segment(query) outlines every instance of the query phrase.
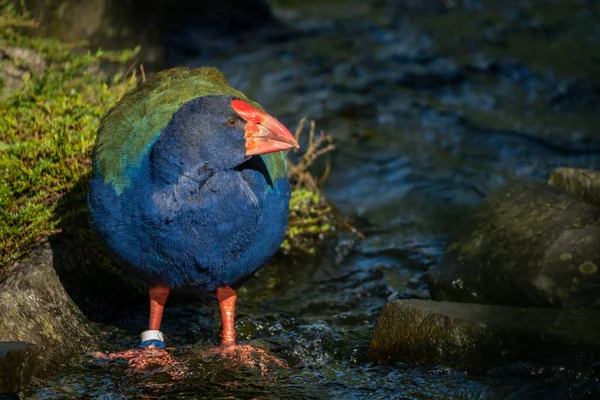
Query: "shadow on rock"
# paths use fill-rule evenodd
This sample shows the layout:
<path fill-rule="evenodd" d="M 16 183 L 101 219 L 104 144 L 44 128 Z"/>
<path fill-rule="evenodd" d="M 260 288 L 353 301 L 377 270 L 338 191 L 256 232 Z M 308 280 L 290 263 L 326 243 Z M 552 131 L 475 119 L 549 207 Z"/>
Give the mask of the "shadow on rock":
<path fill-rule="evenodd" d="M 522 180 L 509 183 L 496 190 L 479 205 L 471 217 L 448 242 L 447 251 L 440 263 L 431 269 L 429 276 L 430 289 L 433 299 L 475 303 L 549 307 L 586 307 L 597 308 L 600 301 L 600 283 L 598 245 L 600 241 L 600 209 L 582 198 L 563 191 L 555 187 L 534 181 Z"/>
<path fill-rule="evenodd" d="M 87 193 L 89 185 L 88 175 L 81 178 L 69 193 L 62 197 L 58 204 L 56 218 L 60 220 L 59 231 L 49 239 L 53 254 L 54 267 L 67 293 L 88 319 L 95 322 L 102 322 L 114 316 L 119 311 L 134 304 L 145 303 L 148 297 L 141 288 L 137 286 L 121 273 L 98 240 L 90 224 L 89 213 L 87 203 Z"/>
<path fill-rule="evenodd" d="M 500 366 L 516 360 L 539 360 L 576 369 L 592 365 L 600 350 L 598 335 L 600 311 L 587 309 L 548 309 L 533 307 L 520 307 L 498 306 L 419 300 L 398 300 L 387 303 L 379 315 L 370 346 L 372 355 L 384 362 L 416 362 L 445 365 L 457 368 L 465 368 L 473 372 L 484 372 L 491 366 Z"/>

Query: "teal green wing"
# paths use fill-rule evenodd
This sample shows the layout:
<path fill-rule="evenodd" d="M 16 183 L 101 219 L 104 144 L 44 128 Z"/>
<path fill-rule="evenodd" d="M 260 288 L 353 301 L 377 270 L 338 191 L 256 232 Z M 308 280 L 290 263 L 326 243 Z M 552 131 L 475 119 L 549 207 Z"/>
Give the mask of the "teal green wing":
<path fill-rule="evenodd" d="M 211 67 L 204 67 L 191 70 L 187 68 L 176 68 L 159 72 L 135 89 L 125 95 L 123 99 L 107 113 L 100 125 L 94 151 L 94 166 L 104 179 L 105 184 L 111 184 L 119 195 L 130 185 L 131 174 L 139 165 L 175 112 L 183 105 L 194 98 L 210 95 L 230 95 L 246 101 L 257 108 L 262 109 L 260 105 L 250 100 L 241 92 L 231 87 L 221 72 Z M 285 157 L 282 152 L 263 156 L 272 178 L 276 179 L 285 175 L 286 171 Z"/>

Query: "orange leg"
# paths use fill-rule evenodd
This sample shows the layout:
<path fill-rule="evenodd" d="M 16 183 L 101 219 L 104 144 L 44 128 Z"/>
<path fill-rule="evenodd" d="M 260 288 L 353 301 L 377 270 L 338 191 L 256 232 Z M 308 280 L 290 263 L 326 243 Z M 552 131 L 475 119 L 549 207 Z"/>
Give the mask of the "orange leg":
<path fill-rule="evenodd" d="M 238 345 L 235 341 L 236 337 L 234 324 L 235 310 L 235 306 L 237 295 L 235 290 L 227 286 L 217 288 L 216 293 L 220 306 L 223 324 L 221 346 L 202 351 L 203 357 L 211 357 L 217 355 L 228 358 L 228 367 L 244 366 L 252 368 L 259 368 L 263 376 L 274 367 L 288 368 L 287 363 L 270 354 L 266 351 L 248 344 L 244 345 Z"/>
<path fill-rule="evenodd" d="M 162 319 L 165 304 L 170 291 L 169 287 L 165 286 L 157 286 L 150 289 L 150 309 L 149 326 L 149 330 L 155 330 L 159 331 Z"/>
<path fill-rule="evenodd" d="M 149 293 L 150 303 L 149 330 L 142 333 L 142 341 L 139 348 L 111 354 L 95 353 L 93 357 L 99 359 L 109 360 L 124 359 L 128 360 L 128 373 L 154 374 L 158 371 L 155 367 L 166 367 L 181 364 L 167 352 L 160 329 L 164 307 L 170 291 L 169 287 L 165 286 L 157 286 L 150 289 Z"/>
<path fill-rule="evenodd" d="M 227 346 L 235 345 L 235 332 L 234 321 L 235 315 L 236 291 L 230 287 L 225 286 L 223 287 L 218 287 L 216 291 L 217 298 L 220 304 L 220 306 L 223 324 L 222 337 L 222 345 Z"/>

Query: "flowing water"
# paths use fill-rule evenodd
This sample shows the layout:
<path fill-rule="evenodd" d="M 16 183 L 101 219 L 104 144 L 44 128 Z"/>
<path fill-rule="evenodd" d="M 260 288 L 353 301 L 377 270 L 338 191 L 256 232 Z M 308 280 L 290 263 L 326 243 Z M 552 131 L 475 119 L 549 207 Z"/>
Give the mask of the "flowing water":
<path fill-rule="evenodd" d="M 277 262 L 262 270 L 240 290 L 237 325 L 241 339 L 286 360 L 292 368 L 272 367 L 263 377 L 260 370 L 202 361 L 196 351 L 218 341 L 218 316 L 215 300 L 180 299 L 168 304 L 163 329 L 183 366 L 177 373 L 142 376 L 125 373 L 125 364 L 86 363 L 82 367 L 62 373 L 40 387 L 25 394 L 28 399 L 210 398 L 461 399 L 586 398 L 598 388 L 598 371 L 579 354 L 566 359 L 526 360 L 474 374 L 441 366 L 400 363 L 384 366 L 368 358 L 369 338 L 378 313 L 386 300 L 429 297 L 424 274 L 442 255 L 448 234 L 490 191 L 516 176 L 544 180 L 553 167 L 566 166 L 600 168 L 600 142 L 594 128 L 600 127 L 599 6 L 591 1 L 383 1 L 334 0 L 326 1 L 274 1 L 275 14 L 288 28 L 224 39 L 214 32 L 189 26 L 177 39 L 201 50 L 192 58 L 172 50 L 173 63 L 218 66 L 232 83 L 292 128 L 303 115 L 316 120 L 318 127 L 336 138 L 338 150 L 331 156 L 331 173 L 323 190 L 344 214 L 353 217 L 366 237 L 363 241 L 348 233 L 326 245 L 323 258 Z M 146 308 L 136 306 L 102 329 L 111 350 L 132 347 L 145 324 Z"/>

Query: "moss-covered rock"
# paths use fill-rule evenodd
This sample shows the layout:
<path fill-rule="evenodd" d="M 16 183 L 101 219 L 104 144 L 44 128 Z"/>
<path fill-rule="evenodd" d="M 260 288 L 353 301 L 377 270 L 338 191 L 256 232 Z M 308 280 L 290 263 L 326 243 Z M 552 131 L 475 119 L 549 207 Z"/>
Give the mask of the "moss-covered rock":
<path fill-rule="evenodd" d="M 430 271 L 429 281 L 432 297 L 437 300 L 529 306 L 551 306 L 594 307 L 600 305 L 600 275 L 597 270 L 600 263 L 600 209 L 578 197 L 546 184 L 532 181 L 515 181 L 496 190 L 478 206 L 473 215 L 449 241 L 446 253 L 440 262 Z"/>
<path fill-rule="evenodd" d="M 563 167 L 555 169 L 550 175 L 547 183 L 558 187 L 568 192 L 579 196 L 591 203 L 600 206 L 600 172 L 589 170 Z"/>
<path fill-rule="evenodd" d="M 85 352 L 94 348 L 96 343 L 91 326 L 67 294 L 53 267 L 53 253 L 47 246 L 40 246 L 30 253 L 26 261 L 18 262 L 11 267 L 7 279 L 0 284 L 0 341 L 25 342 L 37 345 L 39 352 L 39 358 L 33 361 L 38 364 L 35 370 L 36 374 L 43 376 L 82 358 Z"/>
<path fill-rule="evenodd" d="M 421 362 L 431 364 L 473 369 L 479 369 L 507 361 L 556 352 L 574 347 L 585 348 L 596 351 L 600 348 L 600 336 L 596 335 L 600 327 L 600 310 L 581 309 L 577 310 L 510 307 L 416 300 L 396 300 L 386 304 L 379 315 L 370 345 L 371 354 L 383 361 Z"/>
<path fill-rule="evenodd" d="M 0 342 L 0 394 L 11 393 L 15 393 L 26 387 L 33 375 L 38 364 L 37 361 L 38 351 L 37 346 L 29 343 L 19 342 Z"/>

